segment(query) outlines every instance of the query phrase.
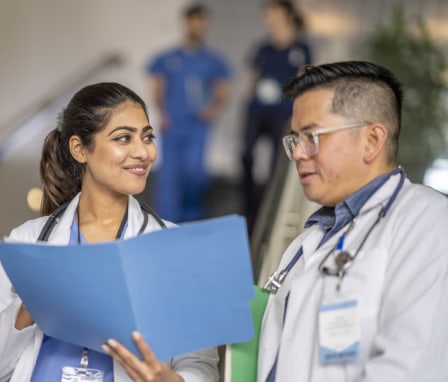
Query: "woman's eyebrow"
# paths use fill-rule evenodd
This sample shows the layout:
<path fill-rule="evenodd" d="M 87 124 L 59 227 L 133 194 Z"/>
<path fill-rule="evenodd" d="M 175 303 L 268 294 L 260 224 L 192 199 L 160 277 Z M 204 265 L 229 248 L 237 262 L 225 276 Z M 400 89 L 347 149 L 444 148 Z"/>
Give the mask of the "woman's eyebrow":
<path fill-rule="evenodd" d="M 117 131 L 122 130 L 123 130 L 134 133 L 138 131 L 138 129 L 134 127 L 126 126 L 119 126 L 115 128 L 107 135 L 109 136 Z M 151 125 L 148 125 L 142 128 L 142 132 L 145 132 L 153 129 Z"/>

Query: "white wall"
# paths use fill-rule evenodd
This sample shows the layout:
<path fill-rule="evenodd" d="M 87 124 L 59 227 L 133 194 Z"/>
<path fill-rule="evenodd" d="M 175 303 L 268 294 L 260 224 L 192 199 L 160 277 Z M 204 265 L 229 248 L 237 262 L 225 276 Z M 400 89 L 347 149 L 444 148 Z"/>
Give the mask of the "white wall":
<path fill-rule="evenodd" d="M 117 51 L 123 53 L 128 59 L 127 73 L 129 85 L 141 94 L 146 91 L 143 81 L 142 65 L 145 58 L 161 47 L 177 39 L 179 27 L 179 10 L 186 0 L 167 0 L 163 1 L 149 0 L 110 1 L 106 0 L 0 0 L 0 128 L 8 128 L 4 125 L 42 97 L 58 88 L 65 82 L 94 63 L 105 53 Z"/>
<path fill-rule="evenodd" d="M 147 95 L 142 70 L 143 61 L 157 50 L 177 40 L 180 28 L 179 11 L 188 0 L 123 0 L 0 0 L 0 130 L 7 128 L 5 124 L 28 107 L 94 62 L 104 53 L 114 51 L 122 52 L 129 59 L 126 74 L 127 83 L 143 96 Z M 344 0 L 336 4 L 331 0 L 296 0 L 304 7 L 315 49 L 316 62 L 349 58 L 353 48 L 353 40 L 374 28 L 377 22 L 387 21 L 393 5 L 399 1 L 380 0 L 375 2 L 354 0 Z M 248 48 L 263 32 L 260 8 L 262 0 L 203 0 L 212 9 L 213 19 L 210 41 L 224 51 L 235 65 L 236 71 L 233 103 L 221 124 L 225 124 L 229 134 L 237 134 L 239 96 L 243 79 L 242 64 Z M 405 2 L 407 12 L 413 15 L 421 14 L 431 27 L 431 32 L 446 44 L 448 40 L 448 7 L 445 0 L 428 0 L 423 3 L 414 1 Z"/>

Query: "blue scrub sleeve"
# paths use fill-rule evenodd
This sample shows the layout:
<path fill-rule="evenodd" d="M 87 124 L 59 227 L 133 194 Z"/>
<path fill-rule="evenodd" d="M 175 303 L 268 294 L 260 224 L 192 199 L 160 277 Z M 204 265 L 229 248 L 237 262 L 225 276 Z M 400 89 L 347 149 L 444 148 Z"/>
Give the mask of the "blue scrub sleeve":
<path fill-rule="evenodd" d="M 226 60 L 224 58 L 217 55 L 214 59 L 214 65 L 212 65 L 213 69 L 213 74 L 212 76 L 214 80 L 225 79 L 229 79 L 232 75 L 232 71 L 230 66 Z"/>
<path fill-rule="evenodd" d="M 149 74 L 166 75 L 167 73 L 165 62 L 166 55 L 163 54 L 156 57 L 152 60 L 147 63 L 146 68 L 146 73 Z"/>

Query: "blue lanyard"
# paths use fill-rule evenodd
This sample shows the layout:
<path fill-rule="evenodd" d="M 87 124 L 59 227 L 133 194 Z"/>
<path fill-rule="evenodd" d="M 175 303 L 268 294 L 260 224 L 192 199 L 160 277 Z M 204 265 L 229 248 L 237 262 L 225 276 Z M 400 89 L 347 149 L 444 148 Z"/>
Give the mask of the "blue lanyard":
<path fill-rule="evenodd" d="M 353 256 L 346 257 L 344 263 L 341 265 L 345 268 L 342 271 L 345 272 L 352 265 L 353 261 L 356 257 L 373 230 L 382 218 L 386 216 L 392 205 L 396 199 L 405 181 L 405 176 L 403 168 L 399 167 L 391 173 L 388 178 L 396 174 L 400 174 L 400 179 L 398 184 L 385 206 L 379 212 L 378 217 L 364 237 L 360 245 Z M 264 285 L 264 289 L 275 294 L 282 285 L 286 277 L 295 265 L 303 253 L 303 246 L 301 246 L 298 251 L 284 269 L 280 271 L 275 271 Z M 341 276 L 341 270 L 338 266 L 338 271 L 331 271 L 330 268 L 324 267 L 323 265 L 333 251 L 336 250 L 342 251 L 346 234 L 350 231 L 353 225 L 353 219 L 347 230 L 341 235 L 335 248 L 330 251 L 319 265 L 319 271 L 324 274 L 337 276 Z"/>

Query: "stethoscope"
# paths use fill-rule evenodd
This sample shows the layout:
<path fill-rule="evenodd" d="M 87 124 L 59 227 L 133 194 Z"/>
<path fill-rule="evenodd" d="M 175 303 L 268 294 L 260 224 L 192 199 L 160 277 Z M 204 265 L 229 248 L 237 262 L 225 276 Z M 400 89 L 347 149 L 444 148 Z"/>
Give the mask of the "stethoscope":
<path fill-rule="evenodd" d="M 326 276 L 338 276 L 337 290 L 339 290 L 342 280 L 347 272 L 352 266 L 359 253 L 373 230 L 386 215 L 399 193 L 405 181 L 405 176 L 403 168 L 399 167 L 388 176 L 400 174 L 400 179 L 387 204 L 381 208 L 375 221 L 364 236 L 361 242 L 352 256 L 347 250 L 343 250 L 345 237 L 352 229 L 354 225 L 354 218 L 351 222 L 346 231 L 342 233 L 335 247 L 330 250 L 319 264 L 318 269 L 321 275 Z M 303 253 L 303 246 L 299 250 L 285 268 L 279 271 L 275 271 L 269 278 L 264 287 L 265 290 L 274 294 L 281 288 L 286 277 Z M 338 252 L 334 259 L 334 267 L 330 267 L 326 265 L 328 258 L 336 251 Z"/>
<path fill-rule="evenodd" d="M 49 217 L 41 231 L 37 240 L 47 242 L 51 233 L 59 221 L 59 220 L 64 213 L 69 203 L 65 203 L 56 209 Z M 152 216 L 162 228 L 166 228 L 166 226 L 162 219 L 160 218 L 154 210 L 139 200 L 140 207 L 144 214 L 144 220 L 137 235 L 139 235 L 144 232 L 147 226 L 148 222 L 148 215 Z"/>

